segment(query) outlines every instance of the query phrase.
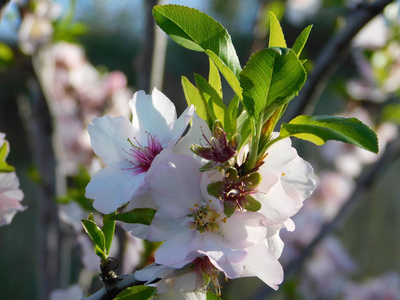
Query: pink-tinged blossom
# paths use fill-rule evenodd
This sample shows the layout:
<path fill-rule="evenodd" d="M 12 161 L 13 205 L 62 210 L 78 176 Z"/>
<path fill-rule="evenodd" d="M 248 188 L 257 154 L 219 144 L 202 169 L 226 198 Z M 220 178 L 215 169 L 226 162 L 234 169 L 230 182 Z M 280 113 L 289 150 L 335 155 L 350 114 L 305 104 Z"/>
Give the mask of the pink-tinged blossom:
<path fill-rule="evenodd" d="M 26 207 L 22 206 L 20 202 L 21 202 L 24 196 L 23 192 L 19 188 L 19 181 L 17 176 L 15 172 L 0 172 L 0 226 L 10 224 L 13 218 L 18 211 L 22 211 L 26 209 Z M 8 142 L 5 139 L 5 134 L 0 132 L 0 148 L 5 148 L 5 155 L 4 159 L 7 157 L 9 150 Z"/>
<path fill-rule="evenodd" d="M 258 212 L 264 215 L 267 220 L 267 225 L 280 226 L 285 227 L 290 231 L 294 230 L 294 224 L 289 218 L 297 213 L 302 206 L 304 200 L 310 196 L 315 188 L 315 181 L 312 179 L 313 175 L 313 170 L 310 164 L 298 156 L 297 152 L 291 145 L 291 140 L 287 138 L 273 144 L 268 150 L 264 162 L 260 167 L 258 171 L 262 179 L 257 188 L 257 193 L 251 194 L 255 199 L 261 203 L 261 208 Z M 246 149 L 244 149 L 243 153 L 246 153 Z"/>
<path fill-rule="evenodd" d="M 178 299 L 186 299 L 201 300 L 206 299 L 206 292 L 212 288 L 208 286 L 211 282 L 213 285 L 217 294 L 220 294 L 221 288 L 218 281 L 219 270 L 215 268 L 207 256 L 202 256 L 195 258 L 184 265 L 180 264 L 171 266 L 158 265 L 154 263 L 136 272 L 135 275 L 136 279 L 149 283 L 157 279 L 159 279 L 155 285 L 157 286 L 157 299 L 169 299 L 173 300 Z"/>
<path fill-rule="evenodd" d="M 224 215 L 222 202 L 207 193 L 207 187 L 210 182 L 207 174 L 197 171 L 202 166 L 198 161 L 188 156 L 173 154 L 157 166 L 152 175 L 151 190 L 154 200 L 160 207 L 151 224 L 147 239 L 151 241 L 166 241 L 155 253 L 155 263 L 170 266 L 185 262 L 189 257 L 198 256 L 207 256 L 211 262 L 218 270 L 223 271 L 227 278 L 236 278 L 246 276 L 258 276 L 274 289 L 283 280 L 282 268 L 274 255 L 269 249 L 264 241 L 267 235 L 266 219 L 260 214 L 256 212 L 237 212 L 228 218 Z M 256 259 L 264 260 L 266 268 L 260 269 L 256 266 Z M 257 256 L 250 257 L 249 253 L 257 253 Z"/>
<path fill-rule="evenodd" d="M 22 211 L 27 208 L 20 204 L 24 196 L 23 192 L 19 188 L 19 181 L 14 171 L 9 173 L 0 173 L 0 226 L 10 224 L 13 218 L 18 211 Z"/>
<path fill-rule="evenodd" d="M 322 242 L 316 249 L 312 257 L 305 265 L 304 271 L 300 285 L 300 290 L 306 299 L 320 299 L 337 298 L 342 290 L 347 280 L 348 275 L 355 272 L 357 270 L 357 266 L 342 245 L 339 240 L 333 237 L 329 237 Z"/>
<path fill-rule="evenodd" d="M 141 91 L 136 93 L 130 103 L 133 115 L 130 123 L 126 117 L 119 117 L 113 118 L 106 116 L 94 119 L 93 124 L 88 126 L 90 137 L 94 152 L 102 159 L 106 166 L 95 175 L 86 188 L 86 196 L 94 200 L 93 207 L 105 214 L 115 211 L 120 206 L 130 201 L 134 196 L 138 195 L 139 189 L 146 187 L 152 176 L 147 176 L 162 157 L 169 154 L 187 126 L 193 114 L 193 107 L 188 107 L 178 120 L 177 118 L 174 104 L 163 94 L 155 88 L 150 96 Z"/>

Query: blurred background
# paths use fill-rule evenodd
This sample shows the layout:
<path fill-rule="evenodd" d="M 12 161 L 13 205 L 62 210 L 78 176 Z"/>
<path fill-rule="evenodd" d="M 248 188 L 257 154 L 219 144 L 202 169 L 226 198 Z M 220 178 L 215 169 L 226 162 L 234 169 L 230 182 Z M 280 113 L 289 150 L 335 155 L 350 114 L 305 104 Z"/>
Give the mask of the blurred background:
<path fill-rule="evenodd" d="M 287 277 L 278 292 L 271 292 L 259 279 L 236 279 L 223 283 L 223 299 L 400 299 L 400 188 L 398 182 L 400 171 L 398 128 L 400 121 L 400 39 L 399 1 L 385 1 L 376 17 L 345 39 L 344 34 L 372 4 L 368 1 L 354 0 L 290 0 L 284 1 L 246 0 L 193 0 L 189 1 L 121 0 L 69 0 L 57 1 L 38 0 L 34 1 L 13 1 L 3 9 L 0 27 L 0 132 L 5 133 L 11 149 L 7 162 L 15 167 L 25 197 L 21 203 L 26 209 L 17 213 L 10 224 L 0 227 L 0 299 L 76 299 L 100 288 L 98 260 L 87 237 L 83 233 L 80 222 L 92 210 L 90 201 L 84 198 L 84 189 L 90 177 L 102 165 L 92 152 L 86 128 L 93 118 L 105 115 L 130 117 L 128 101 L 136 90 L 144 89 L 149 94 L 155 85 L 175 103 L 179 115 L 187 105 L 180 83 L 182 75 L 193 81 L 193 72 L 207 77 L 209 64 L 205 55 L 184 49 L 156 30 L 150 9 L 157 4 L 182 4 L 204 11 L 220 22 L 230 33 L 242 66 L 246 63 L 251 54 L 268 46 L 268 11 L 273 11 L 280 19 L 289 48 L 305 26 L 314 25 L 303 55 L 310 80 L 315 85 L 299 95 L 298 104 L 286 112 L 287 121 L 297 113 L 330 114 L 358 118 L 376 130 L 380 141 L 380 155 L 375 155 L 341 143 L 328 143 L 321 147 L 293 140 L 300 155 L 314 166 L 318 189 L 295 217 L 296 231 L 280 233 L 286 246 L 280 262 L 286 267 Z M 121 261 L 117 274 L 129 273 L 143 265 L 140 255 L 150 248 L 118 228 L 113 255 Z M 225 84 L 224 93 L 227 102 L 234 95 Z M 323 238 L 307 248 L 319 233 Z"/>

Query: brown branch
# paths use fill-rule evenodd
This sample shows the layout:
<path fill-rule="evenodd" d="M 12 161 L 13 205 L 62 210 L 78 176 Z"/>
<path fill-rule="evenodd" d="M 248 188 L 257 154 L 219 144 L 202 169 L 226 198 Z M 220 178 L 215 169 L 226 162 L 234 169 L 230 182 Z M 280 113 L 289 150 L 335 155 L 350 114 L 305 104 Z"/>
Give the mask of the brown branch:
<path fill-rule="evenodd" d="M 347 19 L 347 24 L 345 28 L 334 37 L 331 40 L 321 51 L 315 62 L 315 67 L 309 77 L 305 85 L 297 98 L 293 101 L 292 108 L 284 117 L 286 122 L 301 114 L 312 114 L 317 103 L 325 87 L 328 80 L 334 72 L 339 64 L 348 52 L 352 40 L 355 36 L 369 21 L 382 12 L 384 8 L 395 0 L 378 0 L 371 4 L 366 4 L 365 2 L 357 7 Z"/>
<path fill-rule="evenodd" d="M 117 295 L 127 288 L 130 287 L 137 285 L 141 285 L 144 283 L 143 282 L 136 280 L 134 274 L 130 274 L 114 278 L 114 283 L 111 285 L 105 283 L 104 287 L 100 290 L 98 291 L 94 294 L 86 298 L 83 299 L 86 300 L 109 300 L 114 299 L 116 295 Z"/>

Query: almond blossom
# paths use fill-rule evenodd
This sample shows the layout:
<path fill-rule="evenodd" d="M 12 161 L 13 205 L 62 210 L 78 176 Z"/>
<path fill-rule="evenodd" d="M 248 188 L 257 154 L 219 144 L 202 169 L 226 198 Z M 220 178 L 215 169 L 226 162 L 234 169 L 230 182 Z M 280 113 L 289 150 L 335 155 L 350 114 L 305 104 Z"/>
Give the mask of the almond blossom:
<path fill-rule="evenodd" d="M 93 119 L 93 125 L 89 125 L 88 128 L 94 152 L 102 159 L 107 166 L 98 172 L 91 180 L 86 189 L 86 196 L 94 200 L 93 207 L 99 211 L 106 214 L 114 211 L 120 206 L 130 201 L 132 197 L 138 195 L 141 188 L 145 189 L 148 184 L 148 176 L 146 176 L 163 156 L 168 155 L 182 134 L 190 120 L 193 113 L 193 107 L 188 107 L 178 120 L 177 118 L 174 104 L 163 94 L 155 88 L 150 96 L 141 91 L 137 92 L 130 101 L 130 106 L 132 110 L 132 123 L 126 117 L 120 117 L 112 118 L 108 116 Z"/>
<path fill-rule="evenodd" d="M 275 289 L 283 278 L 282 268 L 272 252 L 264 241 L 268 234 L 266 224 L 267 220 L 258 212 L 238 212 L 233 214 L 228 218 L 224 215 L 223 202 L 207 193 L 207 187 L 210 182 L 208 175 L 197 170 L 202 166 L 198 161 L 188 156 L 174 154 L 169 156 L 157 166 L 152 175 L 150 189 L 154 199 L 160 207 L 151 224 L 147 239 L 151 241 L 166 241 L 155 253 L 155 263 L 170 266 L 185 262 L 190 258 L 201 256 L 207 256 L 214 267 L 223 272 L 227 278 L 235 278 L 247 276 L 257 276 Z M 259 268 L 260 255 L 263 261 L 263 268 Z"/>

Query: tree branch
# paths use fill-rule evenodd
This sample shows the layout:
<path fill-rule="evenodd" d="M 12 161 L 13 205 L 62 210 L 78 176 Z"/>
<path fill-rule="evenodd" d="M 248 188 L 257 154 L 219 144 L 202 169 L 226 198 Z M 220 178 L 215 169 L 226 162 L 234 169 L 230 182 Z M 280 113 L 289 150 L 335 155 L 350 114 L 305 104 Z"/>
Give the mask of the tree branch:
<path fill-rule="evenodd" d="M 105 286 L 100 290 L 94 294 L 86 298 L 83 299 L 85 300 L 109 300 L 114 299 L 114 297 L 127 288 L 132 286 L 139 285 L 143 284 L 143 282 L 136 280 L 134 274 L 127 274 L 129 275 L 124 275 L 116 278 L 114 285 L 109 285 L 105 284 Z"/>
<path fill-rule="evenodd" d="M 305 85 L 297 98 L 292 105 L 293 110 L 288 110 L 288 114 L 284 118 L 286 122 L 301 114 L 312 114 L 320 96 L 325 88 L 327 81 L 334 72 L 338 65 L 348 52 L 352 40 L 355 36 L 369 21 L 382 12 L 384 8 L 395 0 L 378 0 L 371 4 L 367 4 L 364 2 L 358 6 L 351 15 L 347 19 L 347 26 L 331 40 L 321 51 L 315 62 L 315 67 L 311 73 Z"/>

